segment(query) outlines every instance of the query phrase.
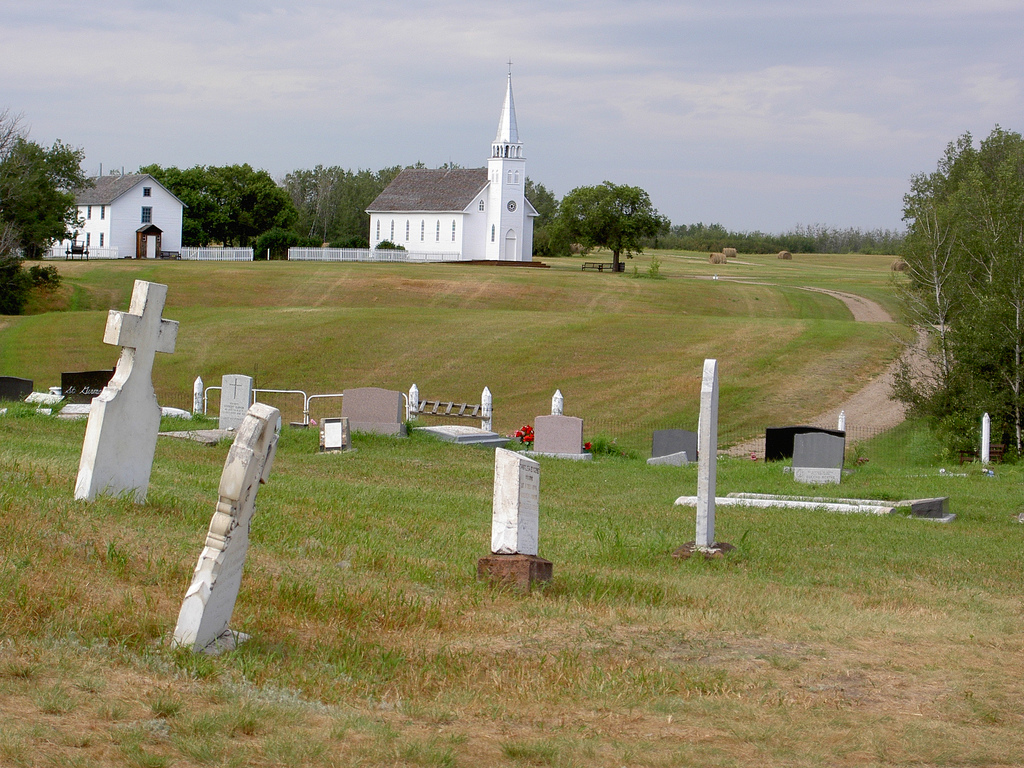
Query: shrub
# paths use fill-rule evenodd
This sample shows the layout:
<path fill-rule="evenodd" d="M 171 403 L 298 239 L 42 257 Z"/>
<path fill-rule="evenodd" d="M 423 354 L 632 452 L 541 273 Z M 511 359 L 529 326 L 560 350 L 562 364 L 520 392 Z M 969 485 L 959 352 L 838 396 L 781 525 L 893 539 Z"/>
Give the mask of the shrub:
<path fill-rule="evenodd" d="M 402 251 L 406 250 L 403 246 L 396 244 L 389 240 L 381 240 L 374 249 L 385 250 L 395 250 Z"/>
<path fill-rule="evenodd" d="M 32 279 L 29 274 L 23 271 L 21 260 L 16 257 L 5 257 L 0 259 L 0 315 L 16 315 L 21 313 L 32 285 Z"/>
<path fill-rule="evenodd" d="M 287 229 L 281 228 L 273 228 L 261 234 L 254 245 L 254 260 L 267 259 L 268 250 L 270 259 L 283 260 L 287 258 L 287 252 L 290 247 L 321 247 L 321 242 L 318 238 L 305 237 Z"/>
<path fill-rule="evenodd" d="M 356 235 L 330 242 L 328 246 L 332 248 L 349 249 L 369 249 L 369 242 L 367 238 Z"/>
<path fill-rule="evenodd" d="M 49 290 L 59 287 L 61 280 L 60 276 L 55 266 L 50 265 L 44 266 L 33 265 L 29 269 L 29 275 L 33 287 Z"/>

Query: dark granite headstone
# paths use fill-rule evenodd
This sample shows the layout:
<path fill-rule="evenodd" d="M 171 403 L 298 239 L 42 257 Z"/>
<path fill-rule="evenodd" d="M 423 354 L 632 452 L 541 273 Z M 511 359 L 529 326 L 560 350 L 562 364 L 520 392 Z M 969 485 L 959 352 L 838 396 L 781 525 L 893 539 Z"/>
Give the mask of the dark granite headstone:
<path fill-rule="evenodd" d="M 845 438 L 845 431 L 827 429 L 810 426 L 792 426 L 788 427 L 770 427 L 765 430 L 765 461 L 772 461 L 784 460 L 793 456 L 795 434 L 817 433 L 830 435 Z"/>
<path fill-rule="evenodd" d="M 105 370 L 74 372 L 61 372 L 61 392 L 68 403 L 90 403 L 94 397 L 98 396 L 113 376 L 114 369 Z"/>
<path fill-rule="evenodd" d="M 697 461 L 697 433 L 682 429 L 655 430 L 653 436 L 651 457 L 656 458 L 686 451 L 688 461 L 693 462 Z"/>
<path fill-rule="evenodd" d="M 26 397 L 32 393 L 34 384 L 32 380 L 9 376 L 0 376 L 0 401 L 23 401 Z"/>

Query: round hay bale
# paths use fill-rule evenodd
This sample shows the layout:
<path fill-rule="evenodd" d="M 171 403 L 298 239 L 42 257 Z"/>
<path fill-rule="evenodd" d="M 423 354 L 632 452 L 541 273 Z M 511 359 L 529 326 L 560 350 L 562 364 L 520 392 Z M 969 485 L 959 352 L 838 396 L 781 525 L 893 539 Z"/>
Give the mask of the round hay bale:
<path fill-rule="evenodd" d="M 709 259 L 710 263 L 715 264 L 723 264 L 727 263 L 727 259 L 724 253 L 719 252 L 709 254 Z"/>
<path fill-rule="evenodd" d="M 737 258 L 737 249 L 730 247 L 724 247 L 722 253 L 728 258 Z"/>
<path fill-rule="evenodd" d="M 792 254 L 788 250 L 784 250 L 779 252 L 778 259 L 783 260 L 792 260 Z"/>
<path fill-rule="evenodd" d="M 905 271 L 909 268 L 907 262 L 899 258 L 892 262 L 891 266 L 891 270 L 895 272 L 900 272 Z"/>

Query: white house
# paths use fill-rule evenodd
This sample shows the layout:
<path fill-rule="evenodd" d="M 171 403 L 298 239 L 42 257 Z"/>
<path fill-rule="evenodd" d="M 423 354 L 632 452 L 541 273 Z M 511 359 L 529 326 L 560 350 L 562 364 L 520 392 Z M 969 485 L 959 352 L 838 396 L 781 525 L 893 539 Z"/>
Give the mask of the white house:
<path fill-rule="evenodd" d="M 125 174 L 92 178 L 94 186 L 75 192 L 79 220 L 85 223 L 76 233 L 75 242 L 91 249 L 116 249 L 116 255 L 125 258 L 158 258 L 162 252 L 181 252 L 183 203 L 150 174 Z M 60 246 L 66 249 L 70 243 L 66 242 Z"/>
<path fill-rule="evenodd" d="M 406 169 L 366 208 L 370 218 L 370 243 L 373 248 L 382 241 L 390 241 L 413 252 L 457 255 L 461 260 L 531 261 L 533 244 L 533 218 L 539 214 L 524 195 L 526 176 L 523 149 L 518 133 L 510 72 L 504 104 L 486 168 L 468 169 Z"/>

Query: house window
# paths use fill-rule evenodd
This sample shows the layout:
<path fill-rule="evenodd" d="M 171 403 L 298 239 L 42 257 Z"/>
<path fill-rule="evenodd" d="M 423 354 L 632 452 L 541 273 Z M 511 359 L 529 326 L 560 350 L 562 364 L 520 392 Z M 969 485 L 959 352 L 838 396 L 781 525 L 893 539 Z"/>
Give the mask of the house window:
<path fill-rule="evenodd" d="M 102 233 L 99 233 L 99 246 L 100 248 L 104 247 L 104 233 L 100 232 Z"/>
<path fill-rule="evenodd" d="M 90 204 L 87 208 L 86 217 L 87 219 L 91 219 L 92 206 Z"/>
<path fill-rule="evenodd" d="M 495 225 L 492 224 L 491 235 L 491 242 L 495 242 Z"/>
<path fill-rule="evenodd" d="M 484 200 L 480 200 L 479 204 L 478 209 L 481 212 L 485 210 L 485 204 Z"/>
<path fill-rule="evenodd" d="M 141 212 L 141 223 L 145 224 L 152 222 L 152 207 L 142 207 Z"/>
<path fill-rule="evenodd" d="M 149 187 L 144 187 L 142 193 L 144 198 L 145 197 L 151 197 L 151 188 Z"/>
<path fill-rule="evenodd" d="M 453 243 L 456 239 L 456 222 L 454 219 L 452 222 L 452 233 L 451 237 Z"/>
<path fill-rule="evenodd" d="M 100 208 L 100 219 L 103 220 L 105 219 L 105 205 L 101 205 Z"/>

